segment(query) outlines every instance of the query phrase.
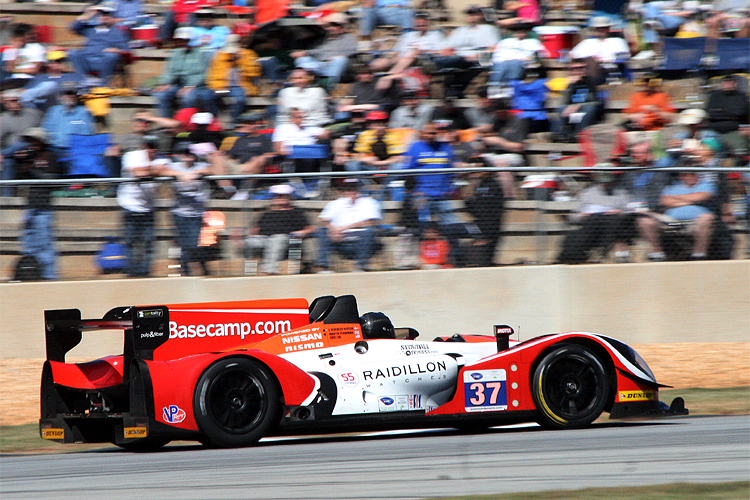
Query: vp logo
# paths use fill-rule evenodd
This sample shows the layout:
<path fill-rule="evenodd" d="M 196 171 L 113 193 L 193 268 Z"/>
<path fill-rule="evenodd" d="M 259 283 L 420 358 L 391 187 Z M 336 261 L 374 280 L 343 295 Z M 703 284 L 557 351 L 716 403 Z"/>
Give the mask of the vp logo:
<path fill-rule="evenodd" d="M 179 423 L 185 420 L 186 416 L 186 412 L 175 405 L 170 405 L 163 408 L 163 420 L 168 423 Z"/>

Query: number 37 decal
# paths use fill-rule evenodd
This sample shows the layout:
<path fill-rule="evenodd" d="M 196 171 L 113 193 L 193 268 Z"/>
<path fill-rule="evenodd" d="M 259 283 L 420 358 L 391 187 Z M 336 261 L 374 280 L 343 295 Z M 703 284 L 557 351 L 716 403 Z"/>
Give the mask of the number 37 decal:
<path fill-rule="evenodd" d="M 464 372 L 464 378 L 465 408 L 466 412 L 507 410 L 507 397 L 506 374 L 505 370 L 478 370 Z"/>

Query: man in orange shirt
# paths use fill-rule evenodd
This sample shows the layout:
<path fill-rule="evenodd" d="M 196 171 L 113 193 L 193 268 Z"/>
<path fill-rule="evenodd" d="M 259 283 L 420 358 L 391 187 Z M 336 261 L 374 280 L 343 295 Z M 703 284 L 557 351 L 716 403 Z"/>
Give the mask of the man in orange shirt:
<path fill-rule="evenodd" d="M 628 130 L 650 131 L 662 129 L 673 120 L 676 112 L 670 101 L 669 95 L 661 90 L 661 79 L 648 76 L 641 79 L 643 90 L 638 91 L 631 94 L 628 107 L 623 111 L 627 118 L 624 125 Z"/>

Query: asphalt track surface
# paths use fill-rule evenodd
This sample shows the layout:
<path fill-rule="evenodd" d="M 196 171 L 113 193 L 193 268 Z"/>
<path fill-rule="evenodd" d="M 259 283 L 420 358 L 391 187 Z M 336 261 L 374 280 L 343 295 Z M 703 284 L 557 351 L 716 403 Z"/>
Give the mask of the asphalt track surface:
<path fill-rule="evenodd" d="M 70 454 L 2 456 L 0 498 L 7 499 L 212 499 L 411 499 L 444 496 L 616 486 L 638 486 L 663 483 L 740 481 L 750 479 L 750 416 L 732 417 L 687 417 L 638 422 L 598 424 L 589 429 L 572 431 L 545 431 L 536 426 L 495 428 L 481 434 L 468 434 L 446 429 L 403 433 L 381 433 L 356 437 L 292 438 L 265 440 L 255 448 L 227 450 L 205 449 L 199 446 L 169 446 L 159 453 L 137 454 L 111 449 Z"/>

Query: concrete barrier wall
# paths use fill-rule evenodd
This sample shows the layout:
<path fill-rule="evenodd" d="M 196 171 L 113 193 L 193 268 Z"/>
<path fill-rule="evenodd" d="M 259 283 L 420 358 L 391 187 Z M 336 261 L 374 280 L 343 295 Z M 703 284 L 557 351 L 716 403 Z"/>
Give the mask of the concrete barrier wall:
<path fill-rule="evenodd" d="M 520 331 L 520 339 L 557 331 L 583 330 L 603 333 L 633 344 L 653 344 L 675 342 L 750 342 L 750 260 L 721 262 L 567 266 L 525 266 L 484 269 L 469 269 L 241 278 L 174 278 L 16 284 L 0 284 L 0 358 L 44 358 L 43 309 L 80 308 L 84 317 L 100 317 L 114 306 L 267 298 L 303 297 L 309 300 L 321 295 L 356 294 L 361 312 L 381 311 L 390 316 L 395 326 L 411 326 L 419 330 L 425 339 L 456 333 L 490 333 L 493 324 L 510 324 Z M 84 341 L 70 356 L 95 356 L 122 352 L 122 332 L 86 333 Z"/>

